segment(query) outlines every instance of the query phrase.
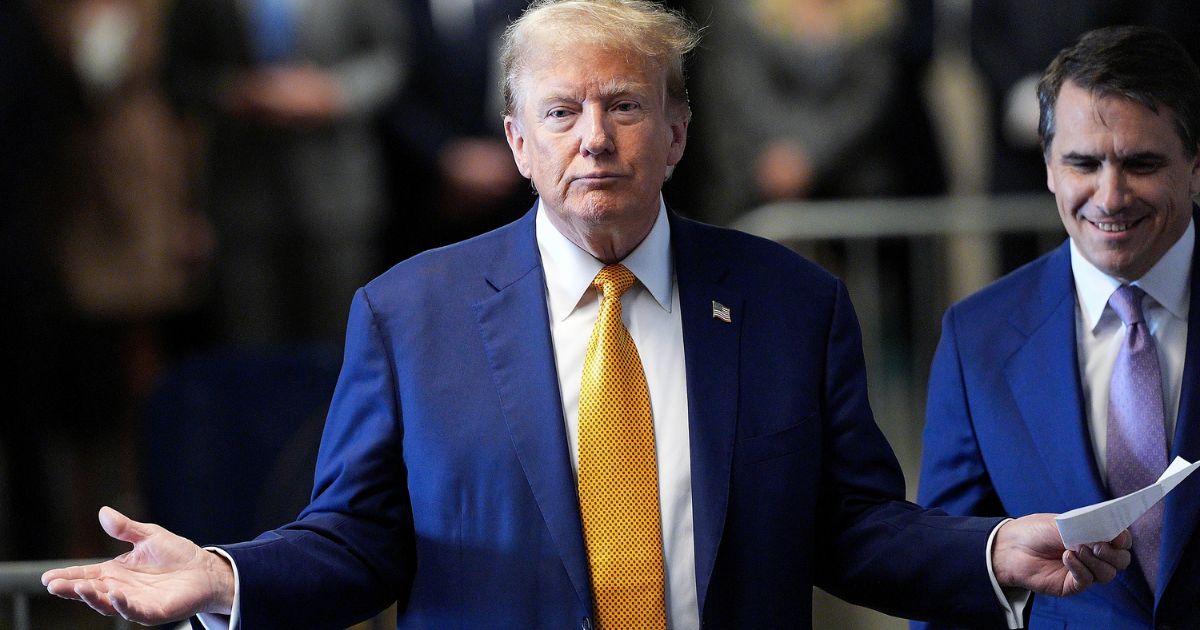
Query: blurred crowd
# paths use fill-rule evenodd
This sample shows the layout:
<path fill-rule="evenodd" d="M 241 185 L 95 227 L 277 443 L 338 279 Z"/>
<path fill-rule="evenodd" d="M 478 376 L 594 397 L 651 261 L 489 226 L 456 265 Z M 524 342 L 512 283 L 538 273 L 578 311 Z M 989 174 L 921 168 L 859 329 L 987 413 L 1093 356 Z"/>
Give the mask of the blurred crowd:
<path fill-rule="evenodd" d="M 106 551 L 93 517 L 100 504 L 142 505 L 148 519 L 157 517 L 145 494 L 145 411 L 160 382 L 195 357 L 222 351 L 337 346 L 354 289 L 402 258 L 494 228 L 521 215 L 535 199 L 503 140 L 496 45 L 503 28 L 526 4 L 519 0 L 10 0 L 0 4 L 0 274 L 4 373 L 0 428 L 0 559 L 97 556 Z M 1160 26 L 1194 49 L 1200 14 L 1187 1 L 1069 0 L 682 0 L 668 3 L 706 26 L 705 40 L 689 68 L 693 119 L 686 157 L 665 189 L 668 204 L 682 213 L 721 225 L 764 203 L 778 200 L 942 195 L 951 190 L 929 69 L 956 42 L 969 51 L 983 91 L 988 191 L 1044 191 L 1045 177 L 1036 136 L 1035 78 L 1051 57 L 1082 32 L 1102 25 L 1133 22 Z M 205 422 L 181 409 L 177 422 Z"/>

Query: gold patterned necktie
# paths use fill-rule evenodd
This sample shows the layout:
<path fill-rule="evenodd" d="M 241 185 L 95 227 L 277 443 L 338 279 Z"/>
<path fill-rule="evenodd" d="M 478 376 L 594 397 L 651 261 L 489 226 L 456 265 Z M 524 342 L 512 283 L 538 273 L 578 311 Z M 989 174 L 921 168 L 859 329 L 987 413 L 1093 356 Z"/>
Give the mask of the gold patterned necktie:
<path fill-rule="evenodd" d="M 634 341 L 622 322 L 621 295 L 635 282 L 635 276 L 622 265 L 607 265 L 597 275 L 592 284 L 602 291 L 600 311 L 587 348 L 579 406 L 579 493 L 583 530 L 591 575 L 597 625 L 600 630 L 643 629 L 664 629 L 666 625 L 661 528 L 653 420 L 645 375 Z"/>

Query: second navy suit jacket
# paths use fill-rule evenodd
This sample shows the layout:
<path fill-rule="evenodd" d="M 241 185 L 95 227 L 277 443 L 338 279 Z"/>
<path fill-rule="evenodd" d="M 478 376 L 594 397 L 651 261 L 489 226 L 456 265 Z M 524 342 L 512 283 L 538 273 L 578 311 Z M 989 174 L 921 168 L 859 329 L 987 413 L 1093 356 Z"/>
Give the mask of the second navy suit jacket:
<path fill-rule="evenodd" d="M 228 550 L 238 566 L 243 627 L 343 627 L 400 600 L 400 628 L 589 628 L 593 617 L 587 563 L 548 322 L 545 284 L 531 212 L 518 222 L 464 243 L 426 253 L 398 265 L 357 292 L 351 309 L 345 359 L 322 441 L 312 502 L 295 522 Z M 986 539 L 999 519 L 951 517 L 906 503 L 901 472 L 869 409 L 858 325 L 843 283 L 778 244 L 669 215 L 685 348 L 690 431 L 697 594 L 704 628 L 803 628 L 811 626 L 811 590 L 814 583 L 846 599 L 897 614 L 983 623 L 1003 620 L 984 563 Z M 731 308 L 731 324 L 712 317 L 714 299 Z"/>
<path fill-rule="evenodd" d="M 1061 512 L 1112 498 L 1101 481 L 1086 421 L 1076 348 L 1076 298 L 1068 241 L 1062 246 L 949 309 L 931 372 L 919 502 L 958 514 L 1019 516 L 1039 512 Z M 1197 628 L 1196 602 L 1200 600 L 1200 548 L 1195 527 L 1200 514 L 1200 476 L 1192 476 L 1166 498 L 1159 584 L 1152 591 L 1135 564 L 1109 584 L 1098 585 L 1070 599 L 1034 596 L 1029 628 Z M 1193 462 L 1200 456 L 1200 304 L 1196 259 L 1192 264 L 1188 338 L 1178 417 L 1170 458 L 1181 456 Z"/>

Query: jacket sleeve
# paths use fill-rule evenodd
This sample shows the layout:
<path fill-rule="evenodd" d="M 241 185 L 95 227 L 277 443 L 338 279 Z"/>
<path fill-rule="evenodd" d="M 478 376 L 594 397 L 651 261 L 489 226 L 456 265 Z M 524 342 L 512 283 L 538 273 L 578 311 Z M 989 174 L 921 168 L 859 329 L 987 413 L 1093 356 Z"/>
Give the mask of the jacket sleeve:
<path fill-rule="evenodd" d="M 923 443 L 923 457 L 918 493 L 918 504 L 940 508 L 951 514 L 1001 516 L 1004 512 L 989 476 L 976 440 L 958 343 L 955 321 L 957 313 L 952 307 L 944 316 L 942 334 L 931 369 Z M 930 630 L 949 627 L 913 621 L 912 630 Z"/>
<path fill-rule="evenodd" d="M 295 522 L 264 534 L 250 542 L 222 547 L 237 563 L 240 579 L 242 628 L 273 627 L 342 628 L 373 616 L 396 600 L 405 601 L 415 568 L 413 523 L 402 451 L 403 426 L 392 349 L 363 289 L 358 290 L 350 310 L 344 363 L 331 405 L 319 453 L 312 501 Z"/>
<path fill-rule="evenodd" d="M 844 286 L 839 282 L 830 326 L 823 403 L 826 427 L 823 447 L 822 490 L 818 536 L 820 569 L 815 583 L 838 597 L 898 616 L 969 624 L 973 627 L 1005 627 L 1002 608 L 992 588 L 986 564 L 986 539 L 1002 519 L 952 516 L 905 502 L 903 474 L 887 441 L 874 422 L 868 399 L 859 327 Z"/>

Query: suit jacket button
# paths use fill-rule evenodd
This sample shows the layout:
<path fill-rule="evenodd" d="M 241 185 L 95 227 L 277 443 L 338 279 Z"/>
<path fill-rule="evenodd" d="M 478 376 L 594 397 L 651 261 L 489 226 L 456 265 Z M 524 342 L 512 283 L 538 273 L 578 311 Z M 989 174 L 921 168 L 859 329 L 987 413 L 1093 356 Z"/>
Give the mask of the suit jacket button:
<path fill-rule="evenodd" d="M 592 630 L 593 626 L 590 617 L 584 617 L 581 621 L 580 626 L 581 630 Z"/>

